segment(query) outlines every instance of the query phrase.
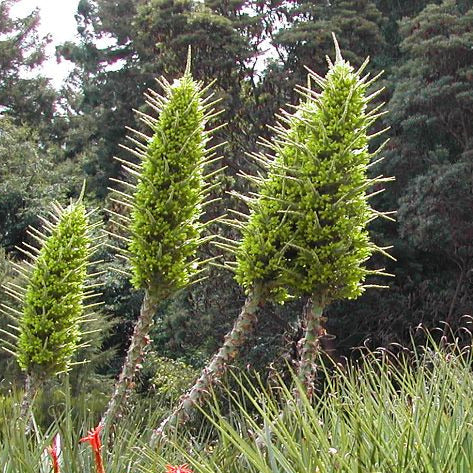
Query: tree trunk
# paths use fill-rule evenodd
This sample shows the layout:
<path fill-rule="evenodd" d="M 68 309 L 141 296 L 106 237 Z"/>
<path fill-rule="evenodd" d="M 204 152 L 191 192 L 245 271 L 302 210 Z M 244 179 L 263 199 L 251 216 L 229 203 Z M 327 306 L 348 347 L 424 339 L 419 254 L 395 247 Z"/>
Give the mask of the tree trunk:
<path fill-rule="evenodd" d="M 108 404 L 106 412 L 101 418 L 100 425 L 104 426 L 109 426 L 120 414 L 130 389 L 132 389 L 135 375 L 140 369 L 146 347 L 150 342 L 149 333 L 153 323 L 153 319 L 158 307 L 158 298 L 150 295 L 147 289 L 145 293 L 138 319 L 135 326 L 128 352 L 119 377 L 116 383 L 114 392 Z"/>
<path fill-rule="evenodd" d="M 321 344 L 321 340 L 326 334 L 323 324 L 325 320 L 323 316 L 324 305 L 323 300 L 314 301 L 310 298 L 304 307 L 303 314 L 304 336 L 300 342 L 300 357 L 298 369 L 298 378 L 304 388 L 309 399 L 313 396 L 314 383 L 316 368 L 316 359 Z"/>
<path fill-rule="evenodd" d="M 248 295 L 244 305 L 231 331 L 226 335 L 224 343 L 217 353 L 213 356 L 206 368 L 204 368 L 200 376 L 194 385 L 185 395 L 181 397 L 179 405 L 171 415 L 167 417 L 153 433 L 151 440 L 151 445 L 154 445 L 160 439 L 165 437 L 167 429 L 174 427 L 188 420 L 196 404 L 202 404 L 206 397 L 209 395 L 211 387 L 219 380 L 226 370 L 228 364 L 237 356 L 239 348 L 242 346 L 252 332 L 257 321 L 257 312 L 259 308 L 264 301 L 264 292 L 262 286 L 256 285 Z"/>

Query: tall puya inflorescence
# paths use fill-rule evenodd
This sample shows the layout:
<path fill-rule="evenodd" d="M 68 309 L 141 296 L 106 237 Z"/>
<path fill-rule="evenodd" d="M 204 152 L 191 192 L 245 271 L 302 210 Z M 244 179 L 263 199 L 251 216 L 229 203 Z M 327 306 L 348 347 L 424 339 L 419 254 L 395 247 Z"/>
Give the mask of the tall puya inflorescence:
<path fill-rule="evenodd" d="M 45 380 L 59 373 L 68 371 L 75 352 L 80 345 L 81 335 L 81 324 L 98 303 L 89 302 L 95 295 L 92 284 L 88 284 L 88 268 L 91 263 L 90 258 L 96 248 L 97 239 L 93 235 L 95 224 L 89 224 L 89 215 L 81 199 L 64 208 L 58 203 L 53 204 L 48 219 L 42 219 L 43 225 L 42 231 L 30 227 L 29 234 L 37 242 L 36 246 L 25 243 L 23 248 L 19 248 L 28 258 L 23 264 L 13 264 L 22 283 L 7 283 L 6 290 L 17 304 L 3 307 L 3 311 L 15 322 L 9 325 L 11 332 L 3 332 L 10 336 L 11 341 L 4 340 L 5 347 L 15 355 L 21 369 L 25 372 L 27 377 L 25 395 L 22 407 L 22 414 L 26 416 L 39 385 Z"/>
<path fill-rule="evenodd" d="M 386 254 L 386 248 L 379 248 L 371 241 L 367 227 L 368 223 L 378 216 L 389 218 L 389 213 L 376 212 L 368 203 L 369 196 L 382 191 L 379 184 L 392 179 L 379 176 L 368 178 L 368 169 L 379 149 L 372 154 L 368 148 L 371 137 L 367 132 L 380 115 L 380 106 L 368 110 L 369 104 L 380 91 L 367 95 L 367 90 L 376 80 L 363 75 L 368 59 L 358 71 L 342 58 L 335 38 L 336 60 L 334 64 L 329 60 L 329 71 L 324 78 L 309 70 L 308 87 L 298 87 L 302 99 L 293 113 L 283 112 L 278 125 L 274 128 L 275 136 L 272 141 L 263 143 L 271 150 L 271 154 L 255 154 L 254 158 L 267 169 L 267 177 L 249 177 L 260 189 L 254 198 L 243 197 L 251 210 L 246 222 L 237 223 L 244 236 L 235 249 L 237 260 L 233 264 L 238 282 L 248 291 L 257 285 L 267 285 L 274 300 L 282 302 L 291 297 L 308 296 L 309 302 L 305 309 L 305 334 L 301 346 L 300 377 L 307 387 L 311 385 L 312 367 L 320 336 L 324 333 L 322 315 L 323 309 L 332 301 L 346 298 L 353 299 L 361 295 L 366 287 L 364 280 L 370 274 L 383 274 L 383 269 L 370 270 L 364 264 L 376 250 Z M 375 193 L 369 194 L 369 189 L 376 185 Z M 317 84 L 319 91 L 314 90 L 311 84 Z"/>
<path fill-rule="evenodd" d="M 127 181 L 116 181 L 124 190 L 114 190 L 114 200 L 129 211 L 125 216 L 112 212 L 112 221 L 128 236 L 119 236 L 126 242 L 123 254 L 129 261 L 131 268 L 131 280 L 135 288 L 145 290 L 143 303 L 123 368 L 107 410 L 102 419 L 102 424 L 107 423 L 117 416 L 125 400 L 128 388 L 133 382 L 134 374 L 142 361 L 154 315 L 160 302 L 178 290 L 188 285 L 202 270 L 203 262 L 196 257 L 197 248 L 212 237 L 204 235 L 204 230 L 212 221 L 204 221 L 205 206 L 210 192 L 214 186 L 210 182 L 213 175 L 220 170 L 210 171 L 208 165 L 218 159 L 214 149 L 208 146 L 213 130 L 206 130 L 208 123 L 218 114 L 213 107 L 216 102 L 199 81 L 194 81 L 190 73 L 190 60 L 185 74 L 171 84 L 162 78 L 157 81 L 165 92 L 161 95 L 151 90 L 146 94 L 148 106 L 158 114 L 158 119 L 140 112 L 140 118 L 152 130 L 152 137 L 137 131 L 130 139 L 135 145 L 133 149 L 125 147 L 137 160 L 122 160 L 123 170 L 132 178 Z"/>
<path fill-rule="evenodd" d="M 306 327 L 301 356 L 300 373 L 302 380 L 308 387 L 311 383 L 312 367 L 319 338 L 323 330 L 321 319 L 323 309 L 330 301 L 343 298 L 355 298 L 364 291 L 364 278 L 369 274 L 381 274 L 383 270 L 369 270 L 363 265 L 374 251 L 386 252 L 370 241 L 366 226 L 372 219 L 381 214 L 370 207 L 367 201 L 369 187 L 387 180 L 380 176 L 368 179 L 367 169 L 374 154 L 368 151 L 368 130 L 379 115 L 379 107 L 367 112 L 368 104 L 378 93 L 366 97 L 366 91 L 374 81 L 362 76 L 366 63 L 357 72 L 343 59 L 335 39 L 337 55 L 335 64 L 329 63 L 329 72 L 325 78 L 309 72 L 310 83 L 315 82 L 322 90 L 318 93 L 310 87 L 299 89 L 302 99 L 294 113 L 280 116 L 281 123 L 274 129 L 276 135 L 272 142 L 263 142 L 274 154 L 254 154 L 255 160 L 267 169 L 265 177 L 244 175 L 260 190 L 253 198 L 235 193 L 249 205 L 250 215 L 234 212 L 245 220 L 221 219 L 242 231 L 242 240 L 238 242 L 221 237 L 218 246 L 236 254 L 236 261 L 225 264 L 236 273 L 237 280 L 247 291 L 246 302 L 220 349 L 212 358 L 193 387 L 182 398 L 174 413 L 164 420 L 153 436 L 154 441 L 163 436 L 169 427 L 186 420 L 194 405 L 202 402 L 211 387 L 234 358 L 256 324 L 258 308 L 269 298 L 282 302 L 291 297 L 308 296 L 312 298 L 305 311 Z"/>

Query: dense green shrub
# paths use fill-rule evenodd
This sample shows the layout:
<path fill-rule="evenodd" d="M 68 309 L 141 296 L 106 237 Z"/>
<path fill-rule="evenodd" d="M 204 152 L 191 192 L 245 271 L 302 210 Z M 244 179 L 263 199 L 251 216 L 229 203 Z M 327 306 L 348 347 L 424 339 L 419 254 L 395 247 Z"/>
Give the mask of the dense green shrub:
<path fill-rule="evenodd" d="M 176 360 L 165 357 L 155 356 L 151 358 L 155 372 L 151 379 L 152 386 L 159 398 L 167 402 L 175 402 L 190 385 L 194 381 L 198 374 L 198 370 L 180 360 Z"/>

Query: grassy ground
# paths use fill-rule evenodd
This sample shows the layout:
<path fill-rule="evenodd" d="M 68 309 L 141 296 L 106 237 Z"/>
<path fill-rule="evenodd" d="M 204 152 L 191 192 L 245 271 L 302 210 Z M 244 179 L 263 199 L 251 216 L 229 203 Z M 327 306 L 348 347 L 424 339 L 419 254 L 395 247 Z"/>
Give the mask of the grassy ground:
<path fill-rule="evenodd" d="M 414 354 L 404 352 L 396 357 L 381 353 L 365 355 L 360 363 L 348 367 L 320 368 L 317 398 L 310 402 L 307 398 L 294 396 L 294 388 L 280 382 L 270 388 L 246 379 L 240 373 L 231 390 L 223 388 L 225 403 L 214 401 L 203 410 L 201 427 L 190 430 L 182 429 L 157 448 L 151 449 L 146 442 L 163 413 L 153 404 L 142 403 L 117 426 L 113 443 L 108 443 L 102 448 L 106 473 L 153 473 L 164 472 L 167 464 L 187 464 L 197 473 L 236 472 L 281 473 L 327 473 L 337 472 L 370 473 L 473 472 L 473 377 L 470 351 L 456 348 L 441 349 L 434 347 Z M 50 444 L 54 434 L 60 432 L 62 442 L 61 471 L 65 473 L 95 473 L 94 460 L 90 446 L 78 441 L 93 425 L 93 414 L 85 407 L 73 409 L 66 393 L 61 414 L 46 431 L 38 427 L 33 435 L 26 437 L 14 420 L 14 408 L 4 402 L 4 413 L 11 422 L 2 422 L 1 431 L 0 465 L 2 473 L 52 472 L 50 458 L 44 449 Z M 220 410 L 224 404 L 225 416 Z"/>

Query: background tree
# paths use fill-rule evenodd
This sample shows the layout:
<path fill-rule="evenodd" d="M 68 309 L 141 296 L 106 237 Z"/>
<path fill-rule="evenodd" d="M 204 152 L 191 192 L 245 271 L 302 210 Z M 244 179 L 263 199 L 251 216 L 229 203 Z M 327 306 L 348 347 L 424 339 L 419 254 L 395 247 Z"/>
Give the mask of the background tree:
<path fill-rule="evenodd" d="M 0 32 L 1 36 L 0 45 L 0 107 L 2 115 L 7 115 L 18 125 L 28 125 L 38 129 L 43 129 L 53 118 L 56 93 L 50 85 L 48 80 L 40 76 L 33 78 L 27 78 L 45 59 L 45 47 L 49 38 L 40 38 L 37 31 L 39 15 L 36 10 L 24 18 L 12 19 L 10 9 L 18 0 L 4 0 L 0 6 Z"/>
<path fill-rule="evenodd" d="M 170 78 L 184 69 L 188 45 L 192 45 L 196 67 L 194 73 L 197 80 L 209 81 L 217 78 L 216 90 L 224 100 L 221 106 L 232 110 L 232 127 L 245 127 L 233 118 L 239 115 L 245 81 L 251 71 L 252 59 L 255 55 L 255 36 L 261 35 L 258 31 L 260 18 L 244 13 L 256 2 L 246 1 L 234 2 L 226 8 L 222 8 L 219 3 L 169 0 L 123 0 L 119 2 L 108 0 L 81 0 L 78 9 L 79 32 L 81 36 L 81 43 L 77 45 L 70 43 L 63 45 L 59 50 L 60 54 L 77 64 L 70 81 L 71 87 L 79 88 L 79 96 L 75 99 L 71 113 L 74 118 L 79 112 L 86 117 L 88 134 L 82 142 L 91 145 L 87 170 L 90 175 L 95 177 L 97 195 L 103 198 L 106 193 L 106 182 L 109 176 L 118 176 L 119 168 L 112 158 L 119 153 L 118 143 L 122 142 L 125 135 L 125 126 L 140 127 L 131 110 L 141 108 L 141 95 L 148 87 L 152 87 L 154 78 L 164 74 Z M 231 131 L 227 130 L 215 138 L 223 142 Z M 111 46 L 99 47 L 100 41 L 105 38 Z M 80 149 L 81 144 L 77 143 L 76 154 Z M 238 166 L 230 161 L 225 164 Z M 83 126 L 78 120 L 76 127 Z"/>
<path fill-rule="evenodd" d="M 80 175 L 77 166 L 74 162 L 64 160 L 59 153 L 55 153 L 52 149 L 45 150 L 36 131 L 26 126 L 15 125 L 8 117 L 0 118 L 0 192 L 2 197 L 0 201 L 0 245 L 10 251 L 25 240 L 27 226 L 36 224 L 38 215 L 44 214 L 45 210 L 53 199 L 69 196 L 80 187 Z"/>
<path fill-rule="evenodd" d="M 454 313 L 461 314 L 462 307 L 456 307 L 459 296 L 469 297 L 465 293 L 466 276 L 471 268 L 471 203 L 472 181 L 471 156 L 473 145 L 473 121 L 470 111 L 473 104 L 473 52 L 470 47 L 473 40 L 473 33 L 470 27 L 473 17 L 473 2 L 468 6 L 451 0 L 447 0 L 438 5 L 430 5 L 412 20 L 405 20 L 400 27 L 404 38 L 401 44 L 402 51 L 409 54 L 409 59 L 400 70 L 394 95 L 391 103 L 396 124 L 396 154 L 392 153 L 392 165 L 401 170 L 398 186 L 407 188 L 400 201 L 399 215 L 401 235 L 417 249 L 431 255 L 432 259 L 447 257 L 443 269 L 445 273 L 457 272 L 456 284 L 449 284 L 449 295 L 445 294 L 448 308 L 439 311 L 438 316 L 450 323 L 454 323 Z"/>
<path fill-rule="evenodd" d="M 331 2 L 319 1 L 296 0 L 285 3 L 282 8 L 285 19 L 284 27 L 280 28 L 273 36 L 273 44 L 278 52 L 283 64 L 282 74 L 286 76 L 287 88 L 291 95 L 295 85 L 303 82 L 306 76 L 305 65 L 309 65 L 318 74 L 324 75 L 327 70 L 325 55 L 329 52 L 332 45 L 331 31 L 335 33 L 343 46 L 346 59 L 356 67 L 360 66 L 367 56 L 377 56 L 383 49 L 383 40 L 380 29 L 383 20 L 380 12 L 371 0 L 335 0 Z"/>
<path fill-rule="evenodd" d="M 37 31 L 39 20 L 39 14 L 37 10 L 23 18 L 12 19 L 10 10 L 17 0 L 5 0 L 0 6 L 0 144 L 0 189 L 2 196 L 0 207 L 0 245 L 10 251 L 24 240 L 27 226 L 36 222 L 36 217 L 48 206 L 51 199 L 76 193 L 80 190 L 80 169 L 76 162 L 66 161 L 61 146 L 59 119 L 57 115 L 57 92 L 50 86 L 49 80 L 37 74 L 37 69 L 45 59 L 45 47 L 50 39 L 40 37 Z"/>
<path fill-rule="evenodd" d="M 443 262 L 445 276 L 457 272 L 456 285 L 445 283 L 443 277 L 438 283 L 445 284 L 442 292 L 444 303 L 437 308 L 438 315 L 450 325 L 455 326 L 459 320 L 453 316 L 468 313 L 470 300 L 467 284 L 472 263 L 473 251 L 472 241 L 473 233 L 473 223 L 471 216 L 473 209 L 472 167 L 470 160 L 453 164 L 432 166 L 430 170 L 414 179 L 410 184 L 406 193 L 400 200 L 399 220 L 400 224 L 400 235 L 417 249 L 430 255 L 437 260 Z"/>
<path fill-rule="evenodd" d="M 459 238 L 461 232 L 468 236 L 471 219 L 467 214 L 471 204 L 469 199 L 471 138 L 473 128 L 469 111 L 472 99 L 471 76 L 472 59 L 471 40 L 472 2 L 443 1 L 433 2 L 412 18 L 406 17 L 399 24 L 401 56 L 389 79 L 394 94 L 388 105 L 390 112 L 388 123 L 392 128 L 386 158 L 374 172 L 382 171 L 396 176 L 396 182 L 389 188 L 393 191 L 377 200 L 378 207 L 383 209 L 399 207 L 399 225 L 376 224 L 374 231 L 379 232 L 381 240 L 393 242 L 397 264 L 387 266 L 396 275 L 388 294 L 372 293 L 362 298 L 358 307 L 342 305 L 335 310 L 340 316 L 339 323 L 331 329 L 341 334 L 344 326 L 352 327 L 351 337 L 342 342 L 348 346 L 370 333 L 374 344 L 384 345 L 392 341 L 409 343 L 409 328 L 422 322 L 431 327 L 446 319 L 454 325 L 458 324 L 471 298 L 468 247 L 463 239 Z M 453 182 L 458 177 L 456 187 L 442 187 Z M 433 234 L 430 230 L 442 228 L 442 234 Z M 343 316 L 344 311 L 354 316 Z"/>

